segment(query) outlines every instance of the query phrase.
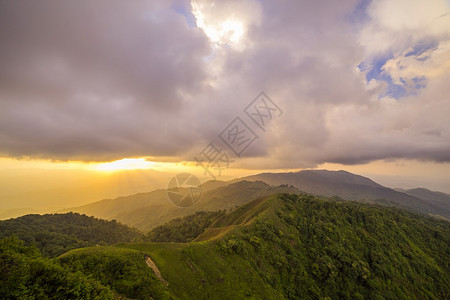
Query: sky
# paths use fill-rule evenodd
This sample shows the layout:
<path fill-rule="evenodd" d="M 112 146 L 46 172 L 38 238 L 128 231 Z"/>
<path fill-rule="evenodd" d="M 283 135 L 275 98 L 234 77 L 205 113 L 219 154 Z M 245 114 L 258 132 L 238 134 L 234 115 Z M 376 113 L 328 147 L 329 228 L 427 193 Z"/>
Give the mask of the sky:
<path fill-rule="evenodd" d="M 243 0 L 235 1 L 174 0 L 98 1 L 0 0 L 0 172 L 7 178 L 13 169 L 18 189 L 7 193 L 20 193 L 21 186 L 38 182 L 58 186 L 58 176 L 46 181 L 36 175 L 27 181 L 22 180 L 29 170 L 86 170 L 98 172 L 133 170 L 182 171 L 196 172 L 204 178 L 226 178 L 263 171 L 285 171 L 312 168 L 344 169 L 369 176 L 388 186 L 410 187 L 421 186 L 450 193 L 450 0 L 352 0 L 332 1 Z"/>

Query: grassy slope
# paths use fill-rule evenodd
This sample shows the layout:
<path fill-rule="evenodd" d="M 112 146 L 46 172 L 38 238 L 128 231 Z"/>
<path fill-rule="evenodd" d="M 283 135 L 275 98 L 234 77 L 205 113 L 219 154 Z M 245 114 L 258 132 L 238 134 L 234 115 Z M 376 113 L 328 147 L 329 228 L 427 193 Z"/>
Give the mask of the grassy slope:
<path fill-rule="evenodd" d="M 317 298 L 327 297 L 356 298 L 367 297 L 377 299 L 383 297 L 389 299 L 412 297 L 438 299 L 449 295 L 450 224 L 421 217 L 398 210 L 345 202 L 325 201 L 309 196 L 277 195 L 253 201 L 220 218 L 193 243 L 154 243 L 120 244 L 115 246 L 123 250 L 118 252 L 112 247 L 98 247 L 71 251 L 61 258 L 73 256 L 73 260 L 65 263 L 84 262 L 93 252 L 98 257 L 115 257 L 118 261 L 132 259 L 127 262 L 147 274 L 146 281 L 140 281 L 137 285 L 149 282 L 147 294 L 155 293 L 181 299 L 277 299 L 306 297 Z M 170 284 L 165 288 L 145 265 L 144 254 L 150 256 L 159 268 L 163 276 Z M 130 280 L 131 290 L 136 288 Z M 88 273 L 93 270 L 83 269 Z M 109 272 L 103 268 L 102 272 Z"/>
<path fill-rule="evenodd" d="M 117 293 L 128 298 L 135 299 L 171 299 L 168 288 L 158 279 L 150 268 L 146 265 L 144 252 L 137 250 L 126 248 L 107 246 L 97 246 L 72 250 L 58 257 L 58 262 L 73 272 L 79 271 L 94 278 L 102 284 L 109 287 Z"/>

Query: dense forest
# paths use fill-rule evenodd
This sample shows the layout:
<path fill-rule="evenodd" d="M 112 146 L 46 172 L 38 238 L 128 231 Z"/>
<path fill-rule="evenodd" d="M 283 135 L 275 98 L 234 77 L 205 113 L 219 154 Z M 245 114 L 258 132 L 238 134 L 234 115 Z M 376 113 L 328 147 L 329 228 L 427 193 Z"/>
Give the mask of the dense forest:
<path fill-rule="evenodd" d="M 62 214 L 30 215 L 8 220 L 0 221 L 0 238 L 8 237 L 14 234 L 28 245 L 34 245 L 41 250 L 44 256 L 54 257 L 64 253 L 72 249 L 90 246 L 98 244 L 105 245 L 114 244 L 120 242 L 130 242 L 137 238 L 141 238 L 141 233 L 137 231 L 119 223 L 114 220 L 108 221 L 74 213 Z"/>
<path fill-rule="evenodd" d="M 266 283 L 283 291 L 285 298 L 308 298 L 397 299 L 426 298 L 445 299 L 450 295 L 450 226 L 448 222 L 429 219 L 399 210 L 354 203 L 319 200 L 311 196 L 285 195 L 274 200 L 276 217 L 259 218 L 249 226 L 224 237 L 217 242 L 218 249 L 224 253 L 242 256 L 257 270 Z"/>
<path fill-rule="evenodd" d="M 169 222 L 154 228 L 147 234 L 145 240 L 156 242 L 190 242 L 202 233 L 219 217 L 225 215 L 226 210 L 222 210 L 215 212 L 211 212 L 201 211 L 191 215 L 181 218 L 176 218 Z"/>
<path fill-rule="evenodd" d="M 102 285 L 96 280 L 84 275 L 80 272 L 72 272 L 54 261 L 43 257 L 38 249 L 33 246 L 26 246 L 24 242 L 14 237 L 11 237 L 0 240 L 0 299 L 113 299 L 114 294 L 109 288 Z"/>
<path fill-rule="evenodd" d="M 103 247 L 97 247 L 78 249 L 70 252 L 59 257 L 57 260 L 64 268 L 76 273 L 82 273 L 99 282 L 103 285 L 111 288 L 116 294 L 124 296 L 128 299 L 171 299 L 168 288 L 163 284 L 158 279 L 145 262 L 146 255 L 140 251 L 133 250 L 116 247 L 105 246 Z"/>
<path fill-rule="evenodd" d="M 333 298 L 356 299 L 444 299 L 450 296 L 450 223 L 414 214 L 399 209 L 337 200 L 325 200 L 309 195 L 282 194 L 272 198 L 253 201 L 228 214 L 220 216 L 211 222 L 211 226 L 195 240 L 214 244 L 214 255 L 229 257 L 233 261 L 243 261 L 251 267 L 262 281 L 274 291 L 274 298 L 281 297 L 289 299 L 310 298 L 316 299 Z M 193 235 L 197 227 L 191 225 L 190 220 L 202 220 L 197 216 L 191 216 L 155 228 L 148 236 L 163 236 L 165 241 L 179 241 L 180 237 L 176 234 L 182 227 L 183 236 Z M 201 260 L 195 253 L 200 248 L 191 246 L 183 250 L 190 264 L 194 265 Z M 242 290 L 242 295 L 253 295 L 252 289 Z M 232 279 L 219 276 L 219 280 L 227 281 Z M 202 213 L 206 220 L 212 214 Z"/>
<path fill-rule="evenodd" d="M 35 239 L 24 243 L 14 236 L 2 240 L 0 256 L 1 261 L 0 298 L 64 298 L 107 299 L 113 297 L 125 297 L 129 299 L 403 299 L 445 299 L 450 297 L 450 223 L 392 208 L 367 204 L 314 197 L 310 195 L 278 194 L 254 200 L 231 211 L 201 212 L 182 218 L 178 218 L 156 228 L 144 236 L 115 222 L 102 221 L 74 214 L 51 216 L 60 229 L 52 228 L 51 221 L 45 221 L 32 232 L 47 231 L 71 236 L 69 226 L 74 226 L 74 236 L 95 246 L 71 250 L 53 259 L 45 258 L 40 254 Z M 110 238 L 87 239 L 96 232 L 93 228 L 102 228 L 101 235 L 109 232 Z M 48 257 L 52 252 L 48 248 L 40 244 Z M 121 239 L 121 243 L 110 246 L 97 244 L 112 243 Z M 60 242 L 50 242 L 59 251 Z M 9 222 L 9 231 L 16 222 Z M 80 219 L 76 227 L 73 219 Z M 27 217 L 33 219 L 39 219 L 36 215 Z M 16 224 L 16 228 L 27 229 Z M 56 284 L 62 288 L 55 290 Z M 60 235 L 54 235 L 57 241 Z"/>

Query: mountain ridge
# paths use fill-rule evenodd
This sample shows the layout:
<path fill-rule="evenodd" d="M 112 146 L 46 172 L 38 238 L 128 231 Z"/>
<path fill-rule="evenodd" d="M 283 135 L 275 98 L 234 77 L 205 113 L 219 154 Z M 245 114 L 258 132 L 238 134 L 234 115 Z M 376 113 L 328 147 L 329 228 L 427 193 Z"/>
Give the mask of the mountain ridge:
<path fill-rule="evenodd" d="M 146 193 L 141 193 L 130 196 L 102 200 L 81 207 L 64 210 L 63 212 L 71 211 L 110 220 L 115 219 L 127 225 L 146 231 L 175 218 L 193 214 L 197 211 L 215 211 L 225 209 L 230 209 L 241 205 L 258 197 L 279 193 L 287 192 L 294 193 L 302 193 L 295 188 L 286 186 L 272 186 L 260 181 L 253 182 L 244 180 L 237 182 L 208 182 L 202 185 L 204 189 L 202 197 L 193 205 L 188 207 L 178 207 L 171 203 L 167 195 L 166 190 L 161 189 Z"/>
<path fill-rule="evenodd" d="M 200 200 L 191 206 L 182 208 L 174 206 L 169 200 L 165 189 L 160 189 L 145 193 L 139 193 L 134 195 L 102 200 L 84 206 L 67 209 L 60 212 L 72 211 L 110 220 L 115 219 L 130 226 L 146 231 L 178 217 L 184 217 L 199 211 L 215 211 L 223 209 L 231 209 L 262 196 L 285 192 L 299 194 L 303 192 L 320 196 L 331 197 L 336 196 L 345 200 L 359 201 L 399 207 L 405 209 L 446 219 L 450 219 L 450 203 L 442 202 L 438 203 L 399 191 L 385 187 L 368 178 L 345 171 L 305 170 L 305 171 L 285 173 L 263 173 L 235 179 L 230 181 L 209 181 L 202 184 L 203 191 Z"/>
<path fill-rule="evenodd" d="M 93 247 L 69 251 L 58 259 L 63 266 L 68 266 L 92 276 L 103 284 L 114 287 L 119 278 L 107 282 L 106 278 L 117 276 L 106 267 L 112 262 L 120 267 L 133 256 L 135 265 L 145 266 L 145 257 L 151 257 L 169 286 L 155 280 L 151 283 L 149 292 L 159 293 L 158 299 L 259 299 L 303 299 L 308 298 L 397 299 L 418 298 L 445 299 L 449 294 L 449 270 L 447 245 L 449 241 L 450 223 L 415 214 L 399 209 L 341 200 L 323 199 L 311 195 L 277 194 L 253 200 L 224 215 L 218 215 L 216 221 L 191 243 L 164 243 L 158 242 L 124 243 L 109 247 Z M 93 260 L 98 267 L 92 269 Z M 140 281 L 130 283 L 140 285 Z M 98 275 L 99 267 L 103 273 Z"/>
<path fill-rule="evenodd" d="M 423 199 L 416 196 L 394 190 L 383 186 L 368 178 L 345 171 L 311 170 L 304 170 L 304 171 L 284 173 L 264 173 L 243 177 L 235 180 L 260 180 L 272 185 L 287 184 L 291 185 L 304 192 L 328 197 L 337 196 L 343 199 L 348 200 L 371 202 L 395 205 L 405 209 L 411 209 L 418 212 L 434 215 L 439 215 L 450 220 L 450 202 L 439 206 L 434 203 L 430 203 L 429 199 Z"/>

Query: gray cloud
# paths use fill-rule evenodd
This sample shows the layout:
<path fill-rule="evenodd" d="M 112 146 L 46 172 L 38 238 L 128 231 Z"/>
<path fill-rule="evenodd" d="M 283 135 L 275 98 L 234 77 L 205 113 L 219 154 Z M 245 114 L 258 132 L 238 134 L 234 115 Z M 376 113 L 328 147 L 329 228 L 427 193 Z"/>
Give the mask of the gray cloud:
<path fill-rule="evenodd" d="M 0 151 L 8 155 L 18 156 L 24 155 L 70 159 L 94 159 L 117 158 L 124 155 L 161 154 L 173 154 L 190 144 L 188 140 L 183 141 L 183 131 L 185 127 L 168 128 L 167 123 L 177 123 L 176 118 L 185 107 L 184 98 L 201 90 L 206 76 L 202 62 L 203 57 L 209 53 L 209 45 L 203 33 L 198 29 L 188 27 L 183 16 L 174 12 L 162 2 L 135 1 L 132 5 L 119 1 L 82 1 L 72 2 L 50 1 L 2 1 L 0 11 L 0 101 L 1 108 L 0 115 Z"/>
<path fill-rule="evenodd" d="M 0 153 L 11 156 L 47 157 L 58 159 L 105 160 L 134 156 L 175 157 L 189 160 L 221 131 L 236 116 L 246 117 L 241 110 L 263 89 L 285 110 L 283 116 L 271 124 L 266 133 L 258 131 L 260 137 L 234 165 L 249 168 L 311 167 L 324 162 L 355 164 L 379 159 L 402 158 L 450 161 L 449 87 L 445 80 L 450 70 L 441 68 L 439 74 L 433 77 L 435 65 L 442 66 L 443 55 L 427 68 L 427 86 L 416 93 L 398 100 L 380 97 L 387 87 L 385 82 L 366 82 L 365 74 L 356 67 L 366 59 L 366 55 L 380 50 L 368 49 L 367 34 L 376 28 L 371 19 L 365 24 L 351 24 L 352 16 L 358 6 L 358 1 L 329 1 L 319 4 L 312 1 L 268 1 L 258 2 L 248 0 L 245 12 L 259 12 L 249 17 L 242 48 L 224 44 L 213 46 L 202 30 L 188 24 L 184 16 L 172 9 L 174 4 L 163 1 L 134 1 L 132 5 L 117 1 L 20 1 L 0 2 Z M 214 18 L 219 18 L 246 1 L 221 2 L 222 10 L 214 11 Z M 394 48 L 406 50 L 410 45 L 397 43 Z M 189 10 L 189 3 L 178 0 L 177 4 Z M 398 76 L 404 73 L 391 68 L 390 72 Z M 250 5 L 262 5 L 252 10 Z"/>

